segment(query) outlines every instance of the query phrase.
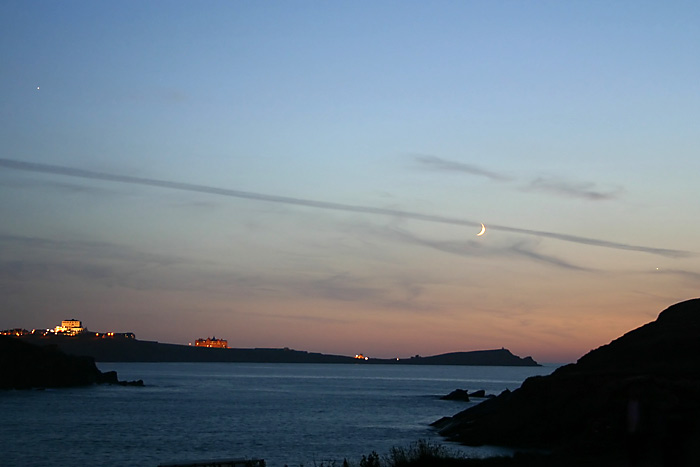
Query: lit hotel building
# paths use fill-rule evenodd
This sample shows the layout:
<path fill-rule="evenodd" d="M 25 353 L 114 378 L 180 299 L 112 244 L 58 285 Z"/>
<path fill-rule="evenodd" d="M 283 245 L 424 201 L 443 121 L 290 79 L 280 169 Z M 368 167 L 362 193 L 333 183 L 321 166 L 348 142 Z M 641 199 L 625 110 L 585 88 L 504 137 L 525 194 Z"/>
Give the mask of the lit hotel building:
<path fill-rule="evenodd" d="M 86 330 L 83 326 L 81 320 L 72 319 L 67 320 L 63 320 L 60 326 L 56 326 L 54 332 L 58 334 L 59 333 L 70 335 L 75 335 L 85 331 Z"/>
<path fill-rule="evenodd" d="M 195 346 L 199 347 L 218 348 L 228 348 L 227 340 L 222 339 L 218 339 L 214 337 L 213 338 L 201 339 L 197 339 L 195 342 Z"/>

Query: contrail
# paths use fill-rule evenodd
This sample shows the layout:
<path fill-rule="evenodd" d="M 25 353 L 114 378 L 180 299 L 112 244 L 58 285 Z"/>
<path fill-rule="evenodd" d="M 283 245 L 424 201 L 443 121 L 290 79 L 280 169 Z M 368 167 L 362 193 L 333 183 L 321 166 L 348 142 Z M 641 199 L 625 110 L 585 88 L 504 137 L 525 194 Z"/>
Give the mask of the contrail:
<path fill-rule="evenodd" d="M 469 220 L 400 210 L 313 200 L 251 192 L 186 183 L 98 172 L 69 167 L 20 161 L 0 158 L 0 167 L 17 170 L 123 183 L 147 186 L 152 186 L 185 191 L 204 193 L 260 201 L 330 210 L 387 216 L 460 226 L 481 227 L 481 223 Z M 493 230 L 540 237 L 600 247 L 641 252 L 670 257 L 683 257 L 694 256 L 694 253 L 680 250 L 656 248 L 608 241 L 564 234 L 498 225 L 488 225 L 489 229 Z"/>

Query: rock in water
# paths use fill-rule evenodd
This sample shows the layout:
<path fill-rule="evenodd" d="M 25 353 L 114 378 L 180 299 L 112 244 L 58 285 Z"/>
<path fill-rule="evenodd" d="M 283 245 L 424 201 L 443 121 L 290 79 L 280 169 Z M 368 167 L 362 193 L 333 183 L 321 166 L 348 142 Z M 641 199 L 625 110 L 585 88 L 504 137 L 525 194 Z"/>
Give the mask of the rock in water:
<path fill-rule="evenodd" d="M 453 400 L 460 401 L 469 402 L 469 396 L 468 391 L 461 389 L 457 389 L 446 395 L 441 397 L 442 400 Z"/>

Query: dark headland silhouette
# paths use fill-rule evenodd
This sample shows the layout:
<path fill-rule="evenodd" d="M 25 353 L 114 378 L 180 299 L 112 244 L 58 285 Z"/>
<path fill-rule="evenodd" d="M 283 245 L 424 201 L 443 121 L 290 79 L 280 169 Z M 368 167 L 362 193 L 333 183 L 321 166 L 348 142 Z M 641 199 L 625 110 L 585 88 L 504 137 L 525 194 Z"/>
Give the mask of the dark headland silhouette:
<path fill-rule="evenodd" d="M 551 455 L 535 454 L 503 462 L 508 465 L 641 465 L 700 466 L 700 342 L 700 298 L 676 304 L 661 312 L 657 319 L 585 355 L 575 363 L 559 368 L 550 376 L 530 377 L 521 387 L 434 423 L 441 434 L 453 440 L 470 445 L 488 444 L 549 450 Z"/>
<path fill-rule="evenodd" d="M 113 371 L 102 372 L 96 367 L 95 362 L 91 357 L 68 355 L 54 346 L 39 346 L 24 342 L 12 337 L 0 335 L 0 389 L 58 388 L 62 387 L 85 386 L 95 384 L 113 384 L 143 386 L 143 381 L 126 382 L 118 380 L 117 373 Z"/>
<path fill-rule="evenodd" d="M 100 362 L 240 362 L 263 363 L 340 363 L 438 365 L 481 365 L 504 366 L 540 366 L 530 357 L 522 358 L 512 354 L 509 350 L 505 349 L 459 352 L 423 357 L 418 356 L 402 359 L 358 358 L 349 356 L 333 355 L 288 349 L 266 348 L 239 349 L 235 348 L 211 348 L 146 341 L 135 339 L 112 339 L 96 338 L 89 334 L 73 336 L 49 335 L 50 336 L 29 334 L 18 338 L 24 341 L 39 345 L 54 345 L 68 354 L 89 356 Z"/>

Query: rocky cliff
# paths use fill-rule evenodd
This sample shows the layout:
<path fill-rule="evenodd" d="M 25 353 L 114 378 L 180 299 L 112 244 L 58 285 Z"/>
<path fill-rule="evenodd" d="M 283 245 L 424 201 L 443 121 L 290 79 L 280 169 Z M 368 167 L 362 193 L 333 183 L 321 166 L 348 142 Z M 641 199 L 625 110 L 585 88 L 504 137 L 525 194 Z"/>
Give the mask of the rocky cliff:
<path fill-rule="evenodd" d="M 689 465 L 698 460 L 698 455 L 691 447 L 700 443 L 700 352 L 700 298 L 674 305 L 663 311 L 656 320 L 588 353 L 573 364 L 558 369 L 550 376 L 528 378 L 518 390 L 504 393 L 451 417 L 440 420 L 434 424 L 444 436 L 470 445 L 491 444 L 549 449 L 561 453 L 588 455 L 629 456 L 632 463 L 635 456 L 670 465 Z"/>
<path fill-rule="evenodd" d="M 101 372 L 96 366 L 94 360 L 90 357 L 80 357 L 66 354 L 52 346 L 43 347 L 27 343 L 15 338 L 6 336 L 0 336 L 0 389 L 54 388 L 59 387 L 81 386 L 99 383 L 119 384 L 116 372 Z"/>

